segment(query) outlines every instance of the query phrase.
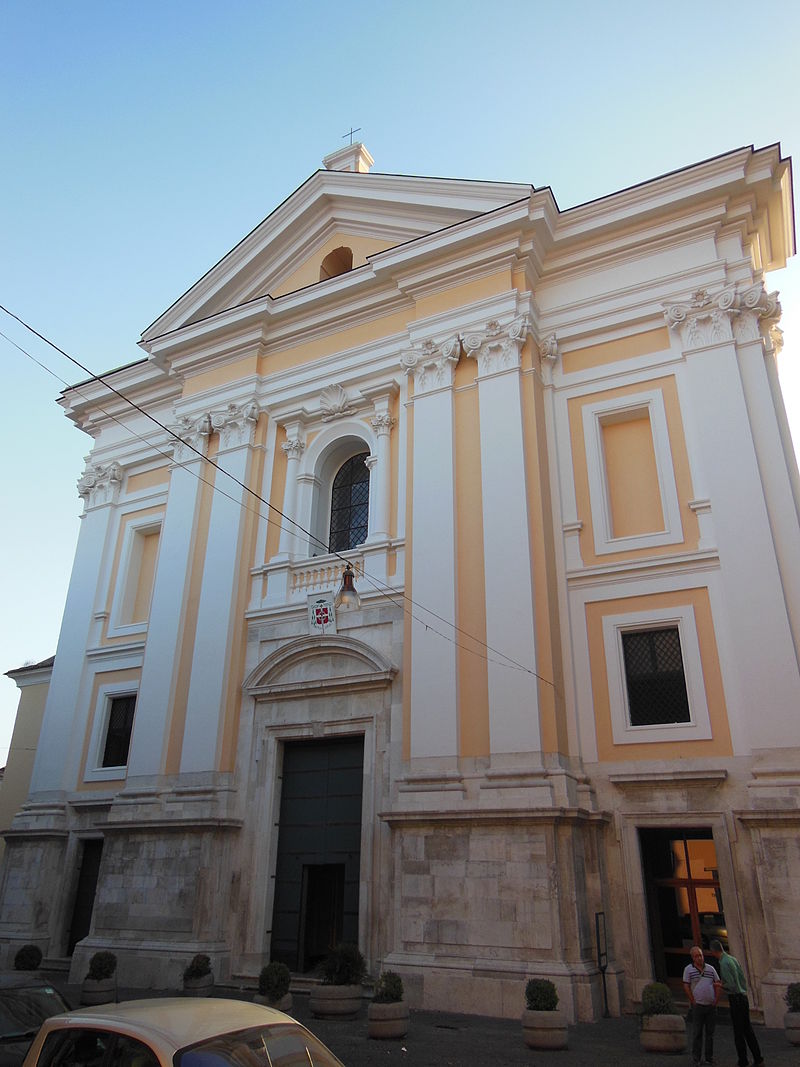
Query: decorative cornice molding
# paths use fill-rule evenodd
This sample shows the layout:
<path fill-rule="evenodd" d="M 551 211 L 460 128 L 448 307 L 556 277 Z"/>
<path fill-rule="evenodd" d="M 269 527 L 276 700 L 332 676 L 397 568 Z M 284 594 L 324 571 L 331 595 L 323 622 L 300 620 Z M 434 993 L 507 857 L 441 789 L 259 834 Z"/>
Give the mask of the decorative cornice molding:
<path fill-rule="evenodd" d="M 407 375 L 413 376 L 415 397 L 443 388 L 452 387 L 455 368 L 461 355 L 461 339 L 456 336 L 438 345 L 430 339 L 424 340 L 419 347 L 413 348 L 401 356 L 400 362 Z"/>
<path fill-rule="evenodd" d="M 668 326 L 679 334 L 683 350 L 692 350 L 714 344 L 734 341 L 742 343 L 758 340 L 763 336 L 762 328 L 770 334 L 780 318 L 781 310 L 777 292 L 767 293 L 762 282 L 741 288 L 731 285 L 713 295 L 703 288 L 696 290 L 689 300 L 664 305 L 664 314 Z"/>
<path fill-rule="evenodd" d="M 463 345 L 465 354 L 477 359 L 480 376 L 519 368 L 521 360 L 521 350 L 530 332 L 530 321 L 528 315 L 522 315 L 503 327 L 498 320 L 491 320 L 482 331 L 469 332 L 464 338 Z"/>
<path fill-rule="evenodd" d="M 88 463 L 84 473 L 77 483 L 78 495 L 83 498 L 87 508 L 95 507 L 110 503 L 115 503 L 118 498 L 123 479 L 123 470 L 119 463 L 113 462 L 105 467 L 96 464 Z"/>
<path fill-rule="evenodd" d="M 357 406 L 351 399 L 341 385 L 336 384 L 324 389 L 319 398 L 319 406 L 323 422 L 328 422 L 343 417 L 355 414 L 357 410 Z"/>

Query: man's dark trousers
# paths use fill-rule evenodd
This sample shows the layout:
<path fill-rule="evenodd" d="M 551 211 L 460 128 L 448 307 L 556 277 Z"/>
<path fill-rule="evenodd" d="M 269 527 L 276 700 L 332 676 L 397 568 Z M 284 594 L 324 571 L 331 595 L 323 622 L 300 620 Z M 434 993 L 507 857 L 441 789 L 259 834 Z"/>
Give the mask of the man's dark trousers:
<path fill-rule="evenodd" d="M 751 1051 L 754 1064 L 762 1063 L 762 1054 L 750 1020 L 749 1004 L 747 995 L 738 993 L 728 993 L 730 1014 L 739 1067 L 747 1067 L 747 1047 Z"/>
<path fill-rule="evenodd" d="M 692 1056 L 694 1063 L 700 1063 L 703 1058 L 703 1034 L 705 1030 L 705 1060 L 710 1063 L 713 1059 L 713 1042 L 716 1019 L 716 1005 L 699 1004 L 695 1002 L 692 1008 Z"/>

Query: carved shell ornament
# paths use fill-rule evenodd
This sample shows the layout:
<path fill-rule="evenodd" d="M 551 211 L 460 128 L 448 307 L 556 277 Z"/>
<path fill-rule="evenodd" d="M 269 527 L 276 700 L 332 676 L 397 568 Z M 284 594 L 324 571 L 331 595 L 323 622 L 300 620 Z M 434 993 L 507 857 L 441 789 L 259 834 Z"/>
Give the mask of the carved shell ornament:
<path fill-rule="evenodd" d="M 328 387 L 320 394 L 319 403 L 322 419 L 325 422 L 354 414 L 357 410 L 355 405 L 348 396 L 346 392 L 340 385 L 336 384 Z"/>

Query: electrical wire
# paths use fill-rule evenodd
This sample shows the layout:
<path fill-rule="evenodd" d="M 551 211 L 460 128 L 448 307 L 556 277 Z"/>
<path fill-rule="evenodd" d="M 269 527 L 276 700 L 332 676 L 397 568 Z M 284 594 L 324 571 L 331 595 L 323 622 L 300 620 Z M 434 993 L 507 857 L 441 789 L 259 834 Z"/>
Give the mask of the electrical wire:
<path fill-rule="evenodd" d="M 280 517 L 281 522 L 272 519 L 258 508 L 252 508 L 228 494 L 218 485 L 180 463 L 175 464 L 237 505 L 296 537 L 299 535 L 281 524 L 287 522 L 306 538 L 346 564 L 353 565 L 346 556 L 335 550 L 331 553 L 328 545 L 244 483 L 110 383 L 104 375 L 96 375 L 86 366 L 1 303 L 0 309 L 31 333 L 87 374 L 90 380 L 100 382 L 112 393 L 202 460 L 229 478 L 248 494 Z M 360 576 L 366 580 L 382 595 L 415 621 L 461 650 L 502 667 L 527 673 L 559 693 L 553 682 L 428 608 L 403 592 L 393 590 L 362 570 Z M 20 345 L 0 331 L 0 336 L 66 387 L 88 401 L 94 402 L 101 411 L 129 433 L 172 462 L 172 456 L 158 447 L 151 439 L 144 437 L 80 390 L 87 382 L 72 386 Z M 442 623 L 471 642 L 502 658 L 502 662 L 452 639 L 405 606 L 404 601 Z"/>

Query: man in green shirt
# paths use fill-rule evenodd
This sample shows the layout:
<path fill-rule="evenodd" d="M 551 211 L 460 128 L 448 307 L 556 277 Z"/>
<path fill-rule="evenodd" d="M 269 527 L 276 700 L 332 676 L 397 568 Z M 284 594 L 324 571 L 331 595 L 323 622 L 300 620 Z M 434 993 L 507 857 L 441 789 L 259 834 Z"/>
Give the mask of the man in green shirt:
<path fill-rule="evenodd" d="M 726 952 L 718 938 L 710 941 L 710 950 L 719 959 L 719 972 L 723 987 L 728 997 L 730 1014 L 738 1060 L 738 1067 L 748 1067 L 747 1050 L 748 1046 L 752 1054 L 754 1067 L 763 1067 L 763 1060 L 760 1047 L 751 1025 L 746 981 L 742 967 L 736 958 Z"/>

